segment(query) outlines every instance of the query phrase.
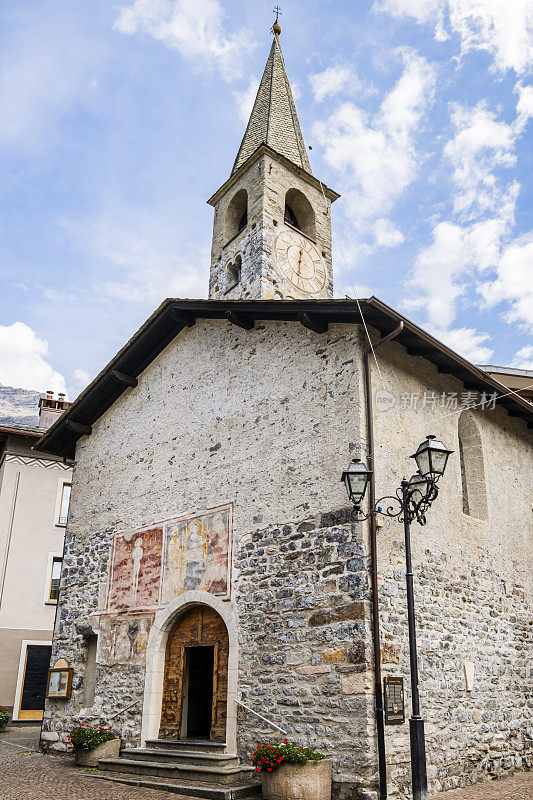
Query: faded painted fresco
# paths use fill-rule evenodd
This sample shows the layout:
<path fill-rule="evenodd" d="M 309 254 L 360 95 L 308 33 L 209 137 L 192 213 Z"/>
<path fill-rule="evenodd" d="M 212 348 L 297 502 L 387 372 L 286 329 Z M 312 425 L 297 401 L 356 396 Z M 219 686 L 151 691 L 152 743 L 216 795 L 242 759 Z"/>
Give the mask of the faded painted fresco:
<path fill-rule="evenodd" d="M 114 540 L 108 598 L 108 610 L 125 610 L 157 607 L 159 602 L 163 539 L 163 527 L 153 527 L 148 529 L 125 533 L 116 534 Z"/>
<path fill-rule="evenodd" d="M 149 631 L 153 621 L 153 615 L 131 617 L 121 616 L 105 616 L 100 618 L 100 630 L 99 634 L 97 660 L 100 665 L 111 666 L 118 664 L 126 664 L 140 666 L 145 665 Z"/>
<path fill-rule="evenodd" d="M 198 513 L 189 514 L 129 532 L 116 533 L 114 537 L 107 593 L 106 613 L 114 613 L 156 609 L 167 604 L 185 591 L 199 589 L 229 599 L 231 586 L 232 503 L 215 508 Z"/>
<path fill-rule="evenodd" d="M 199 515 L 191 515 L 165 523 L 164 534 L 165 549 L 163 558 L 164 570 L 162 588 L 162 602 L 165 604 L 183 592 L 189 590 L 205 590 L 213 594 L 226 597 L 230 592 L 231 554 L 231 507 L 224 506 Z"/>

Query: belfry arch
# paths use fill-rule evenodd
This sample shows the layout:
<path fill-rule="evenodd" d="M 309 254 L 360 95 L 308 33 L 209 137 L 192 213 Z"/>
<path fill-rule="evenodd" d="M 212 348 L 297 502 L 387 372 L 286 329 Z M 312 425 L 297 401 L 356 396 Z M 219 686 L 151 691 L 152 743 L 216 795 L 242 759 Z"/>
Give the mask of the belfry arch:
<path fill-rule="evenodd" d="M 284 218 L 285 222 L 299 230 L 315 242 L 316 239 L 316 226 L 315 213 L 311 204 L 305 195 L 297 189 L 292 188 L 287 191 L 285 198 L 285 211 Z"/>

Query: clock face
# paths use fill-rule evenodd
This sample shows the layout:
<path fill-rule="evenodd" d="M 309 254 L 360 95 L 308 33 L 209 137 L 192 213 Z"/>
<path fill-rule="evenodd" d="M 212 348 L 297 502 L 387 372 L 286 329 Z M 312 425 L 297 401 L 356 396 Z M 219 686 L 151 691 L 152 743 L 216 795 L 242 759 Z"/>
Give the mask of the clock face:
<path fill-rule="evenodd" d="M 326 270 L 322 259 L 318 250 L 314 244 L 298 234 L 287 231 L 283 231 L 277 236 L 275 244 L 276 265 L 280 275 L 302 294 L 315 294 L 323 290 L 326 282 Z"/>

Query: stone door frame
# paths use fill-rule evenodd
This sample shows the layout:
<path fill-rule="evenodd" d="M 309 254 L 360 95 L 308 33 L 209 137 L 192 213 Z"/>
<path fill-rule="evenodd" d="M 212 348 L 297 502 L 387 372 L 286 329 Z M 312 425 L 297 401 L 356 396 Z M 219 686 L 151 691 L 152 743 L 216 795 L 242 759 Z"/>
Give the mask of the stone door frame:
<path fill-rule="evenodd" d="M 185 592 L 156 614 L 149 636 L 146 654 L 146 669 L 141 732 L 141 746 L 145 746 L 147 740 L 158 738 L 160 726 L 167 641 L 171 631 L 181 615 L 193 606 L 202 605 L 210 607 L 217 612 L 226 625 L 229 644 L 226 725 L 226 752 L 236 753 L 237 723 L 238 676 L 238 632 L 235 609 L 232 601 L 225 601 L 203 590 L 196 590 Z"/>

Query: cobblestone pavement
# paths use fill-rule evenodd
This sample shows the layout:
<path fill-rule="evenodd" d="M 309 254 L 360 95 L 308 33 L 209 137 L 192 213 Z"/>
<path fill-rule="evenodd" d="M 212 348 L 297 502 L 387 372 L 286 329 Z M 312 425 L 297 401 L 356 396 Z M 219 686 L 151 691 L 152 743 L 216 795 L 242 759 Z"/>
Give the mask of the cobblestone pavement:
<path fill-rule="evenodd" d="M 45 800 L 49 798 L 56 800 L 151 800 L 191 800 L 173 793 L 128 786 L 97 779 L 75 768 L 72 756 L 59 756 L 43 755 L 37 751 L 40 730 L 38 726 L 11 727 L 0 733 L 0 800 Z M 528 772 L 503 780 L 480 783 L 473 786 L 436 795 L 432 800 L 533 800 L 533 772 Z"/>
<path fill-rule="evenodd" d="M 433 800 L 533 800 L 533 772 L 525 772 L 510 778 L 480 783 L 474 785 L 467 788 L 457 789 L 436 795 Z"/>
<path fill-rule="evenodd" d="M 40 727 L 19 727 L 12 726 L 0 733 L 0 796 L 1 800 L 63 800 L 135 800 L 184 800 L 183 796 L 163 791 L 132 787 L 87 776 L 81 769 L 76 769 L 71 755 L 44 755 L 36 751 L 40 731 Z"/>

